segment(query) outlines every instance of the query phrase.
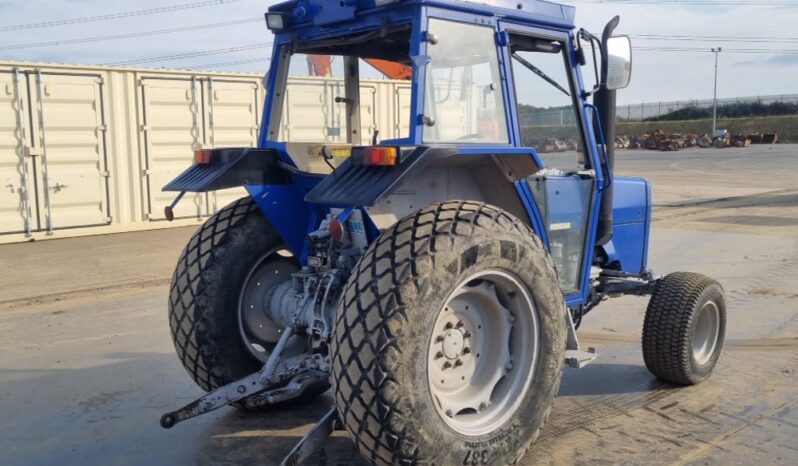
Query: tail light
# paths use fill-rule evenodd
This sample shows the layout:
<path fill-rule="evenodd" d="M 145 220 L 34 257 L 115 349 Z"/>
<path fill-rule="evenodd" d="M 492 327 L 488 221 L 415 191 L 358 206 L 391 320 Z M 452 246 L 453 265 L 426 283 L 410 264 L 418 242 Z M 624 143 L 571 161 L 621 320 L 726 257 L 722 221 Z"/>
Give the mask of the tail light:
<path fill-rule="evenodd" d="M 366 147 L 362 149 L 362 155 L 361 164 L 367 166 L 395 166 L 397 163 L 397 149 L 394 147 L 378 147 Z"/>
<path fill-rule="evenodd" d="M 198 150 L 194 151 L 194 163 L 202 165 L 211 164 L 213 161 L 213 151 L 208 149 L 204 149 L 202 150 Z"/>

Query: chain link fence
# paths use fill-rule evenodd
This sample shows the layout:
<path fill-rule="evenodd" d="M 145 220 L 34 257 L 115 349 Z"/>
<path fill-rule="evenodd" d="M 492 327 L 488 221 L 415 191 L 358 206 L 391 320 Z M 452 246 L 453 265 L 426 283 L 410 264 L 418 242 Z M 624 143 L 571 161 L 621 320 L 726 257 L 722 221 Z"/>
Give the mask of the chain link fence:
<path fill-rule="evenodd" d="M 705 99 L 701 100 L 694 100 L 647 103 L 618 106 L 617 111 L 617 116 L 620 120 L 633 121 L 640 121 L 659 117 L 686 108 L 711 108 L 713 105 L 713 99 Z M 782 95 L 775 95 L 733 98 L 719 98 L 717 101 L 718 106 L 738 104 L 747 104 L 756 103 L 766 105 L 778 103 L 798 104 L 798 94 L 784 94 Z"/>
<path fill-rule="evenodd" d="M 639 104 L 623 105 L 617 107 L 617 116 L 620 121 L 641 121 L 660 117 L 685 108 L 691 108 L 712 109 L 713 99 L 704 99 L 702 100 L 693 100 L 643 103 Z M 576 124 L 574 110 L 570 107 L 544 109 L 532 108 L 522 109 L 519 118 L 522 127 L 558 126 L 572 126 Z M 766 105 L 775 103 L 798 104 L 798 94 L 785 94 L 781 95 L 774 95 L 732 98 L 719 98 L 717 102 L 719 107 L 728 105 L 756 103 Z"/>

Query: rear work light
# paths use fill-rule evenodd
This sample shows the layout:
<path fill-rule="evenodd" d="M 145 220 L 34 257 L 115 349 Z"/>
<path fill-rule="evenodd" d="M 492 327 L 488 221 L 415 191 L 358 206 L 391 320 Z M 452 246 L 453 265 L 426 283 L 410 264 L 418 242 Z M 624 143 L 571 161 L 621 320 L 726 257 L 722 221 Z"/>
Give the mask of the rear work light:
<path fill-rule="evenodd" d="M 268 29 L 272 31 L 282 31 L 286 26 L 286 15 L 282 13 L 278 12 L 268 12 L 265 16 Z"/>
<path fill-rule="evenodd" d="M 213 151 L 209 149 L 198 150 L 194 151 L 194 163 L 202 165 L 211 164 L 213 161 Z"/>
<path fill-rule="evenodd" d="M 397 149 L 394 147 L 365 147 L 362 151 L 362 159 L 361 164 L 365 166 L 395 166 L 397 163 Z"/>

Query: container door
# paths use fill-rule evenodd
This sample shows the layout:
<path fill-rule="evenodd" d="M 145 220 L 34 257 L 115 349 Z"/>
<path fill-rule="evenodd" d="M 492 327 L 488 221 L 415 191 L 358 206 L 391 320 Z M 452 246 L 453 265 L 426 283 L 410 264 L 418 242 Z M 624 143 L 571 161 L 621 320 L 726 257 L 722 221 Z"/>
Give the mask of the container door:
<path fill-rule="evenodd" d="M 103 100 L 103 79 L 101 75 L 76 75 L 33 71 L 29 73 L 29 82 L 33 103 L 34 144 L 37 149 L 36 171 L 40 217 L 42 230 L 51 231 L 58 229 L 105 225 L 110 223 L 108 179 L 109 174 L 107 170 Z"/>
<path fill-rule="evenodd" d="M 199 79 L 162 79 L 145 77 L 140 80 L 139 95 L 141 106 L 139 121 L 143 151 L 142 159 L 146 216 L 150 221 L 165 220 L 163 209 L 172 202 L 177 193 L 162 192 L 162 187 L 175 178 L 193 163 L 193 151 L 201 148 L 203 139 L 202 116 L 202 87 Z M 204 194 L 188 193 L 174 210 L 175 218 L 202 217 L 206 212 Z"/>
<path fill-rule="evenodd" d="M 258 122 L 260 118 L 259 83 L 255 81 L 221 80 L 209 79 L 204 81 L 205 89 L 205 108 L 206 116 L 205 143 L 206 147 L 256 147 L 259 128 Z M 235 200 L 248 195 L 245 189 L 243 187 L 208 193 L 208 213 L 212 214 Z"/>
<path fill-rule="evenodd" d="M 29 233 L 38 227 L 34 218 L 35 191 L 33 180 L 30 174 L 33 172 L 33 159 L 29 155 L 30 132 L 29 123 L 29 103 L 27 97 L 27 84 L 25 76 L 16 71 L 0 71 L 0 234 L 18 233 L 22 232 Z"/>
<path fill-rule="evenodd" d="M 394 138 L 404 138 L 408 137 L 410 132 L 411 112 L 411 101 L 412 91 L 410 85 L 396 85 L 393 105 L 395 116 Z"/>
<path fill-rule="evenodd" d="M 291 142 L 312 142 L 345 143 L 347 130 L 346 125 L 345 105 L 336 103 L 336 99 L 344 98 L 345 94 L 343 79 L 325 78 L 295 78 L 289 78 L 285 93 L 285 101 L 283 107 L 283 118 L 281 123 L 282 141 Z"/>
<path fill-rule="evenodd" d="M 380 131 L 379 139 L 386 139 L 383 133 L 384 129 L 379 127 L 378 118 L 380 107 L 378 100 L 378 89 L 376 84 L 367 84 L 361 83 L 360 88 L 360 112 L 362 143 L 367 145 L 371 143 L 375 129 Z"/>

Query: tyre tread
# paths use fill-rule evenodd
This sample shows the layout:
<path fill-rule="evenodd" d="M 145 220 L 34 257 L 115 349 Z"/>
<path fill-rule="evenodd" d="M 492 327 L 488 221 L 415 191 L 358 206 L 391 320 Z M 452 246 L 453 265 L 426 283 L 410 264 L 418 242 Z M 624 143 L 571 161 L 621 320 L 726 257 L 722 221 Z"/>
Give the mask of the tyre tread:
<path fill-rule="evenodd" d="M 700 274 L 685 272 L 677 272 L 664 277 L 656 287 L 646 310 L 643 328 L 642 345 L 644 360 L 649 371 L 660 379 L 683 385 L 692 385 L 704 379 L 693 371 L 691 360 L 690 326 L 699 301 L 706 290 L 714 286 L 720 288 L 717 282 Z"/>
<path fill-rule="evenodd" d="M 225 207 L 208 219 L 193 235 L 179 257 L 172 279 L 169 296 L 169 317 L 171 333 L 177 354 L 183 365 L 191 377 L 202 389 L 209 391 L 226 383 L 216 361 L 214 348 L 202 340 L 202 330 L 204 326 L 213 325 L 206 306 L 197 305 L 205 296 L 205 272 L 214 265 L 210 259 L 217 250 L 229 241 L 229 232 L 250 213 L 258 209 L 253 200 L 248 197 L 240 199 Z"/>

